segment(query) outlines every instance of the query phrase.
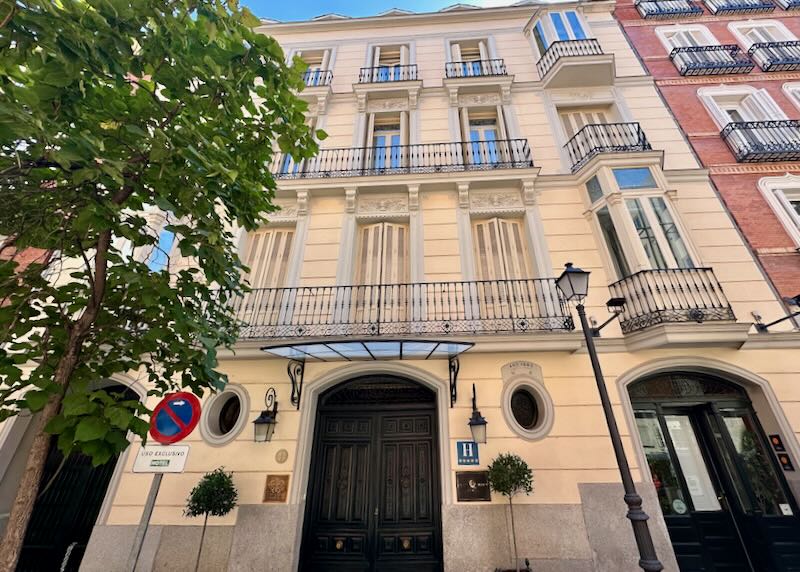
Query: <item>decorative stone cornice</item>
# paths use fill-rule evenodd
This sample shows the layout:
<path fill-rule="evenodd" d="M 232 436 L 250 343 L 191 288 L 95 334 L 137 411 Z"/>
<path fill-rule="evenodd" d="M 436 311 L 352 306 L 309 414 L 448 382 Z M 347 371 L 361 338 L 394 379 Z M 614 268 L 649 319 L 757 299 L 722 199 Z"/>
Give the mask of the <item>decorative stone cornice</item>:
<path fill-rule="evenodd" d="M 469 201 L 470 212 L 476 214 L 491 214 L 518 213 L 524 211 L 524 206 L 519 191 L 513 190 L 499 190 L 495 191 L 476 191 L 470 192 Z"/>
<path fill-rule="evenodd" d="M 401 193 L 392 193 L 394 194 L 366 195 L 359 195 L 357 202 L 356 215 L 360 218 L 384 218 L 407 217 L 409 212 L 410 195 L 405 195 Z"/>

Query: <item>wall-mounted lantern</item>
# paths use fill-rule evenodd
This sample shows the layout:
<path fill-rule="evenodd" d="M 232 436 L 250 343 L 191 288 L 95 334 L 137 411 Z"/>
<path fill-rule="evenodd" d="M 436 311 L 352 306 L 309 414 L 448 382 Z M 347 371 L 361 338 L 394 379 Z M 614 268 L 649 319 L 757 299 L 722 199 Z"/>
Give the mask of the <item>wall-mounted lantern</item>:
<path fill-rule="evenodd" d="M 253 421 L 254 429 L 254 442 L 267 442 L 271 441 L 277 422 L 278 403 L 276 397 L 276 392 L 274 388 L 270 387 L 267 391 L 265 398 L 265 404 L 267 409 L 262 411 L 259 416 Z"/>
<path fill-rule="evenodd" d="M 475 383 L 472 387 L 473 391 L 472 404 L 473 412 L 468 424 L 470 428 L 472 436 L 472 440 L 477 443 L 486 444 L 487 434 L 486 428 L 487 424 L 486 419 L 482 416 L 476 405 L 476 394 Z"/>

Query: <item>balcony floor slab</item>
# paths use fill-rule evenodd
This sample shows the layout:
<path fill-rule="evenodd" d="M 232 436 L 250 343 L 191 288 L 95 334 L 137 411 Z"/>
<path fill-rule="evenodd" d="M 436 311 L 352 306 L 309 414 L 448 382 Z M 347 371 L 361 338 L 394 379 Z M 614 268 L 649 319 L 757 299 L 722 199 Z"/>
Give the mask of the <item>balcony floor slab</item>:
<path fill-rule="evenodd" d="M 752 323 L 730 322 L 721 322 L 717 321 L 701 323 L 670 323 L 655 325 L 633 333 L 626 334 L 624 338 L 627 349 L 632 352 L 653 349 L 673 348 L 726 347 L 738 349 L 747 342 L 749 333 L 752 327 Z"/>

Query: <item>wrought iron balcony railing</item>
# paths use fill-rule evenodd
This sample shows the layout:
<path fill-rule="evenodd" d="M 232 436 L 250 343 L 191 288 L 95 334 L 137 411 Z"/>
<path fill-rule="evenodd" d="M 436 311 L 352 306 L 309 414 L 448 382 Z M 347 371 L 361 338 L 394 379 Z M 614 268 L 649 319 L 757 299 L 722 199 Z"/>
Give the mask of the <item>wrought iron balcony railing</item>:
<path fill-rule="evenodd" d="M 565 57 L 604 55 L 602 49 L 599 43 L 596 39 L 584 39 L 580 40 L 559 41 L 553 42 L 537 63 L 537 68 L 540 78 L 544 78 L 547 74 L 560 59 Z"/>
<path fill-rule="evenodd" d="M 800 160 L 800 120 L 781 120 L 776 121 L 741 122 L 730 123 L 722 130 L 721 134 L 736 158 L 737 162 L 763 162 L 796 161 Z"/>
<path fill-rule="evenodd" d="M 288 179 L 340 177 L 468 171 L 534 167 L 527 139 L 506 140 L 454 142 L 376 147 L 321 149 L 315 157 L 295 162 L 289 154 L 278 154 L 273 163 L 272 172 L 278 178 Z"/>
<path fill-rule="evenodd" d="M 304 73 L 303 77 L 306 87 L 310 87 L 327 86 L 331 84 L 333 76 L 332 71 L 328 70 L 309 70 Z"/>
<path fill-rule="evenodd" d="M 630 123 L 592 124 L 585 126 L 569 140 L 565 146 L 572 164 L 572 172 L 578 172 L 591 158 L 600 153 L 610 152 L 614 153 L 644 151 L 651 150 L 651 146 L 638 122 Z"/>
<path fill-rule="evenodd" d="M 753 62 L 743 54 L 738 45 L 711 45 L 707 46 L 675 47 L 670 54 L 671 59 L 682 76 L 713 75 L 748 73 L 754 68 Z"/>
<path fill-rule="evenodd" d="M 679 18 L 683 17 L 700 16 L 703 12 L 702 8 L 698 6 L 691 0 L 636 0 L 635 5 L 641 16 L 646 19 L 652 18 L 657 19 Z"/>
<path fill-rule="evenodd" d="M 411 64 L 409 65 L 399 65 L 368 67 L 364 67 L 360 69 L 358 83 L 378 83 L 404 81 L 412 81 L 417 80 L 417 64 Z"/>
<path fill-rule="evenodd" d="M 625 305 L 620 317 L 620 324 L 623 333 L 630 333 L 658 324 L 671 323 L 715 321 L 735 321 L 735 315 L 712 269 L 708 268 L 693 268 L 689 269 L 665 269 L 640 271 L 609 286 L 612 296 L 625 298 Z"/>
<path fill-rule="evenodd" d="M 792 10 L 800 8 L 800 0 L 776 0 L 777 4 L 784 10 Z"/>
<path fill-rule="evenodd" d="M 757 43 L 753 44 L 747 52 L 756 62 L 762 70 L 766 72 L 783 71 L 792 71 L 800 69 L 800 41 L 792 41 Z"/>
<path fill-rule="evenodd" d="M 361 336 L 468 333 L 475 334 L 509 332 L 524 333 L 536 331 L 570 330 L 574 328 L 573 321 L 553 279 L 506 280 L 373 285 L 332 286 L 256 289 L 235 301 L 236 317 L 244 324 L 241 338 L 280 338 L 346 336 L 356 335 Z"/>
<path fill-rule="evenodd" d="M 704 0 L 705 5 L 713 15 L 742 14 L 748 14 L 770 12 L 775 9 L 775 4 L 768 0 Z"/>
<path fill-rule="evenodd" d="M 489 76 L 504 76 L 508 74 L 503 59 L 490 59 L 488 60 L 479 60 L 452 62 L 446 63 L 445 68 L 447 78 L 459 78 Z"/>

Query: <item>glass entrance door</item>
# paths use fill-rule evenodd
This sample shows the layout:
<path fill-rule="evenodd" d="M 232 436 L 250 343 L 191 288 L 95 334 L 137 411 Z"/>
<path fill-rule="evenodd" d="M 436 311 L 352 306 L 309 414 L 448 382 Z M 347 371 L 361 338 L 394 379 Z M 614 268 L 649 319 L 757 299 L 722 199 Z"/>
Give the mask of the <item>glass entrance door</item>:
<path fill-rule="evenodd" d="M 664 517 L 681 571 L 721 571 L 785 572 L 800 570 L 800 524 L 796 515 L 797 508 L 787 489 L 749 404 L 734 402 L 679 403 L 673 402 L 638 403 L 634 401 L 637 426 Z"/>

